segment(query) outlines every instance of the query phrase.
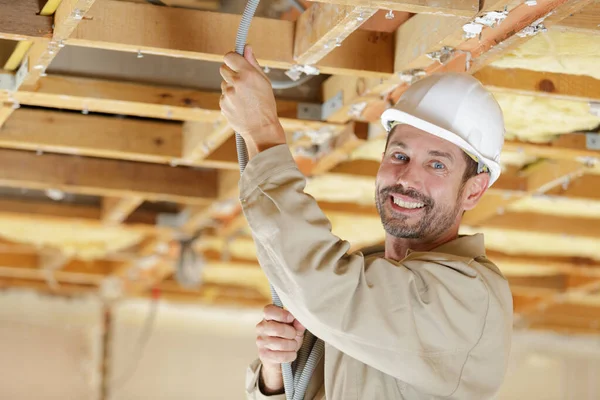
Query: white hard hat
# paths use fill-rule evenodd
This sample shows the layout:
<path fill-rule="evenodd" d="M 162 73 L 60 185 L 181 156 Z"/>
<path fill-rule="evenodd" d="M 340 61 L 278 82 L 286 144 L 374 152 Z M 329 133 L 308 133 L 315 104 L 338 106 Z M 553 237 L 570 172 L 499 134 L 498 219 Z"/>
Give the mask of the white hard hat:
<path fill-rule="evenodd" d="M 487 170 L 490 174 L 489 187 L 499 178 L 501 170 L 499 159 L 504 142 L 505 125 L 501 108 L 493 96 L 479 81 L 469 74 L 463 73 L 440 73 L 426 77 L 412 84 L 403 94 L 395 106 L 383 112 L 381 120 L 388 134 L 396 124 L 407 124 L 447 140 L 461 148 L 479 164 L 478 171 Z"/>

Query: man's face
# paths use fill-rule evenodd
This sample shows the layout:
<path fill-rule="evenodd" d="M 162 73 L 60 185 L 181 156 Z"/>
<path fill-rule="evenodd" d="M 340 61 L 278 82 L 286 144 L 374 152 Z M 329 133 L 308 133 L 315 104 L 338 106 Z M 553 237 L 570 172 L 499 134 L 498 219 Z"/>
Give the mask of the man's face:
<path fill-rule="evenodd" d="M 378 172 L 376 184 L 376 203 L 385 231 L 389 234 L 399 238 L 433 240 L 442 235 L 458 223 L 464 209 L 472 208 L 475 204 L 467 198 L 470 194 L 462 184 L 462 177 L 466 167 L 466 163 L 461 148 L 447 141 L 408 125 L 398 125 L 393 129 Z"/>

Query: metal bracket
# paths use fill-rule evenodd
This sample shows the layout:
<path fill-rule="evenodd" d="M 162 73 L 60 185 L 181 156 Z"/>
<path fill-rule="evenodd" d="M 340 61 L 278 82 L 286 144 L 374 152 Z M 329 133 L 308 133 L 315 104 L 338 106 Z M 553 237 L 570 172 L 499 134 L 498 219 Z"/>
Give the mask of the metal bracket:
<path fill-rule="evenodd" d="M 323 110 L 323 106 L 321 104 L 309 103 L 299 103 L 297 107 L 297 119 L 304 120 L 313 120 L 318 121 L 322 119 Z"/>
<path fill-rule="evenodd" d="M 20 86 L 23 82 L 29 70 L 29 64 L 28 57 L 25 57 L 16 72 L 4 73 L 0 73 L 0 89 L 12 91 L 16 91 Z"/>
<path fill-rule="evenodd" d="M 600 150 L 600 134 L 596 133 L 586 133 L 586 148 L 589 150 Z"/>
<path fill-rule="evenodd" d="M 337 94 L 329 99 L 322 105 L 321 118 L 322 120 L 326 120 L 334 113 L 342 109 L 343 105 L 343 92 L 340 90 Z"/>

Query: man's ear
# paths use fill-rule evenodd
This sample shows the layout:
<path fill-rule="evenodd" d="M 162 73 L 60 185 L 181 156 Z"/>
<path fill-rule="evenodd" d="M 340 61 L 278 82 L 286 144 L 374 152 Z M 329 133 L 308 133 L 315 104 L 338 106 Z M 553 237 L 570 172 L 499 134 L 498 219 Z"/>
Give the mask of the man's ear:
<path fill-rule="evenodd" d="M 486 191 L 489 183 L 490 177 L 489 173 L 481 173 L 477 175 L 470 178 L 465 184 L 463 192 L 463 207 L 464 211 L 473 209 L 478 203 L 483 195 Z"/>

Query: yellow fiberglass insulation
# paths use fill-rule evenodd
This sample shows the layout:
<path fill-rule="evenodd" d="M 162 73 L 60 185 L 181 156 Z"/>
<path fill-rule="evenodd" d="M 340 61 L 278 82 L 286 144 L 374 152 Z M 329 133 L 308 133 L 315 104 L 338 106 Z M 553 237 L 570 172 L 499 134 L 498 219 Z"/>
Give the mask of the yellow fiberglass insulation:
<path fill-rule="evenodd" d="M 498 68 L 518 68 L 538 71 L 560 73 L 576 75 L 585 75 L 600 79 L 600 41 L 597 36 L 571 32 L 566 32 L 549 30 L 534 37 L 514 50 L 509 52 L 491 65 Z"/>
<path fill-rule="evenodd" d="M 539 142 L 549 141 L 555 136 L 561 134 L 596 129 L 600 124 L 600 117 L 591 114 L 589 103 L 574 101 L 511 94 L 499 93 L 493 93 L 503 111 L 507 134 L 506 139 L 518 139 L 526 141 Z"/>
<path fill-rule="evenodd" d="M 121 227 L 109 227 L 91 226 L 84 223 L 68 223 L 57 221 L 28 220 L 6 216 L 0 216 L 0 237 L 15 242 L 24 243 L 42 247 L 57 248 L 66 255 L 88 260 L 102 258 L 110 253 L 115 252 L 136 244 L 143 238 L 143 233 L 125 229 Z"/>

